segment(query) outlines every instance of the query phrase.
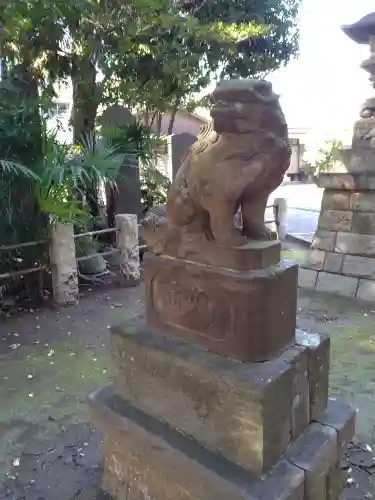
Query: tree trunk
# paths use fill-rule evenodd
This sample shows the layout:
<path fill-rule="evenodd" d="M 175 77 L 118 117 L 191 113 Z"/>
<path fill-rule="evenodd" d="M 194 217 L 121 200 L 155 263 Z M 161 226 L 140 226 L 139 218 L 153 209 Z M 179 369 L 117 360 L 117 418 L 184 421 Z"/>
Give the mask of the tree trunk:
<path fill-rule="evenodd" d="M 96 80 L 97 73 L 95 65 L 87 58 L 79 59 L 78 57 L 73 63 L 72 79 L 73 91 L 73 106 L 71 119 L 71 123 L 73 127 L 73 142 L 78 145 L 86 134 L 94 140 L 96 116 L 99 102 L 99 98 L 98 94 L 99 90 Z M 93 217 L 97 217 L 99 213 L 98 186 L 93 185 L 86 191 L 86 198 L 90 208 L 90 212 Z"/>
<path fill-rule="evenodd" d="M 159 138 L 161 134 L 162 120 L 162 114 L 159 110 L 157 113 L 156 126 L 156 133 Z"/>
<path fill-rule="evenodd" d="M 80 59 L 73 62 L 72 82 L 73 88 L 73 107 L 71 119 L 71 123 L 73 127 L 73 138 L 75 143 L 79 143 L 84 134 L 93 134 L 95 130 L 95 123 L 99 101 L 98 90 L 96 79 L 97 74 L 96 69 L 89 59 Z"/>
<path fill-rule="evenodd" d="M 178 110 L 179 102 L 177 102 L 172 109 L 169 123 L 168 128 L 167 135 L 172 135 L 176 116 Z"/>

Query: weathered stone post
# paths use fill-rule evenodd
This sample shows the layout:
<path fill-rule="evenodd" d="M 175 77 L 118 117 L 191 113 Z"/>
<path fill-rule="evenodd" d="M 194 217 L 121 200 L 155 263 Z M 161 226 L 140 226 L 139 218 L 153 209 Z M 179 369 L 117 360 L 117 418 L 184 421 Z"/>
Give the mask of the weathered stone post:
<path fill-rule="evenodd" d="M 287 236 L 287 200 L 284 198 L 274 198 L 274 216 L 277 235 L 280 241 L 285 241 Z"/>
<path fill-rule="evenodd" d="M 339 500 L 342 487 L 340 479 L 340 458 L 343 448 L 354 433 L 355 411 L 338 401 L 328 401 L 328 381 L 330 350 L 329 336 L 296 331 L 297 285 L 298 265 L 281 259 L 281 243 L 267 240 L 269 234 L 264 227 L 264 214 L 269 194 L 276 188 L 288 166 L 289 143 L 286 135 L 273 137 L 271 131 L 286 130 L 285 120 L 271 85 L 263 81 L 227 81 L 215 89 L 214 128 L 210 137 L 202 136 L 189 154 L 184 170 L 170 188 L 166 216 L 160 210 L 149 214 L 142 227 L 151 253 L 145 258 L 146 315 L 127 319 L 111 329 L 111 352 L 114 384 L 91 394 L 89 401 L 93 420 L 103 431 L 104 472 L 103 488 L 116 500 Z M 262 164 L 254 176 L 253 152 L 263 140 L 262 133 L 266 135 L 271 150 L 263 151 Z M 260 133 L 254 134 L 254 117 L 265 116 L 264 105 L 272 123 L 268 132 L 263 121 Z M 240 197 L 243 210 L 242 234 L 234 225 L 233 216 Z"/>
<path fill-rule="evenodd" d="M 57 223 L 52 226 L 51 232 L 50 253 L 50 261 L 52 276 L 53 300 L 55 305 L 60 306 L 74 305 L 78 303 L 79 297 L 78 279 L 74 235 L 74 229 L 72 224 L 67 224 Z"/>
<path fill-rule="evenodd" d="M 321 212 L 309 259 L 300 272 L 300 285 L 309 288 L 367 300 L 375 301 L 375 96 L 365 102 L 361 110 L 360 118 L 355 124 L 351 149 L 342 150 L 343 165 L 331 173 L 320 174 L 317 184 L 324 189 Z M 370 80 L 375 89 L 375 13 L 367 16 L 357 23 L 343 28 L 344 32 L 357 43 L 370 45 L 371 56 L 361 66 L 370 73 Z"/>
<path fill-rule="evenodd" d="M 121 269 L 123 275 L 129 285 L 138 285 L 140 278 L 139 238 L 138 237 L 138 219 L 136 214 L 116 214 L 115 219 L 117 231 L 117 247 L 119 250 L 119 262 Z"/>

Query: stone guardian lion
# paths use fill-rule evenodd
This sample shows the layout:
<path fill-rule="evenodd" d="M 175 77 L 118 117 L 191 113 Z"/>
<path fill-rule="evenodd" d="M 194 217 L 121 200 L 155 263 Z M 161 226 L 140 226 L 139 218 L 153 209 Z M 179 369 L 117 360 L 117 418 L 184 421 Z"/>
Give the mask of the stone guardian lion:
<path fill-rule="evenodd" d="M 273 91 L 271 84 L 263 80 L 229 80 L 220 82 L 213 93 L 212 123 L 204 128 L 198 137 L 197 142 L 190 147 L 170 188 L 166 205 L 150 211 L 142 225 L 142 234 L 153 253 L 182 253 L 177 249 L 186 246 L 187 242 L 211 241 L 218 245 L 229 247 L 245 245 L 250 240 L 270 240 L 270 233 L 264 222 L 266 205 L 270 194 L 280 185 L 289 166 L 291 153 L 286 121 L 277 96 Z M 235 226 L 234 217 L 240 207 L 243 224 L 242 230 Z"/>

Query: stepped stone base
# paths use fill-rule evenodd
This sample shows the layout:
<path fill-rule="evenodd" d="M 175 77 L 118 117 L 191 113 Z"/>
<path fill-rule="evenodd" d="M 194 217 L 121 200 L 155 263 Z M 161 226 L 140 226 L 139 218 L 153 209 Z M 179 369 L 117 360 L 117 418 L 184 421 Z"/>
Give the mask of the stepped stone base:
<path fill-rule="evenodd" d="M 329 337 L 297 331 L 296 342 L 275 359 L 262 363 L 238 363 L 169 337 L 147 327 L 143 321 L 135 318 L 111 330 L 111 353 L 114 370 L 114 384 L 117 394 L 147 413 L 194 437 L 205 447 L 224 456 L 251 471 L 260 475 L 277 462 L 290 443 L 304 431 L 312 419 L 322 414 L 327 406 L 330 343 Z"/>
<path fill-rule="evenodd" d="M 338 500 L 341 492 L 340 459 L 344 447 L 354 434 L 355 412 L 348 406 L 328 399 L 328 381 L 330 342 L 327 336 L 296 331 L 294 343 L 272 360 L 260 363 L 244 363 L 212 353 L 151 328 L 139 316 L 111 329 L 111 352 L 114 369 L 114 385 L 91 394 L 89 401 L 93 421 L 104 433 L 104 469 L 103 488 L 117 500 Z"/>
<path fill-rule="evenodd" d="M 117 500 L 315 500 L 338 500 L 341 490 L 340 468 L 339 463 L 341 449 L 352 436 L 354 421 L 353 412 L 347 407 L 339 409 L 340 421 L 335 420 L 335 402 L 331 402 L 320 423 L 311 423 L 307 429 L 291 446 L 275 466 L 261 478 L 257 477 L 225 458 L 206 449 L 197 441 L 172 428 L 167 424 L 141 411 L 119 396 L 109 387 L 100 390 L 90 396 L 89 401 L 92 419 L 104 431 L 104 466 L 103 489 Z"/>
<path fill-rule="evenodd" d="M 323 195 L 322 206 L 317 229 L 312 245 L 308 261 L 300 271 L 299 284 L 302 287 L 371 301 L 375 301 L 375 190 L 374 186 L 375 176 L 364 174 L 324 174 L 319 177 L 320 185 L 326 188 Z"/>

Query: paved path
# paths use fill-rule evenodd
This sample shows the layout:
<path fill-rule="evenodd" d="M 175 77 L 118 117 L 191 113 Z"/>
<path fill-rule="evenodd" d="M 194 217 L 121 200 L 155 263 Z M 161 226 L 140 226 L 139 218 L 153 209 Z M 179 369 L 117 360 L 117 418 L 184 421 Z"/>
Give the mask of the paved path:
<path fill-rule="evenodd" d="M 320 210 L 323 191 L 314 184 L 289 183 L 279 187 L 270 197 L 270 203 L 275 198 L 286 198 L 288 203 L 287 220 L 287 232 L 293 236 L 301 238 L 311 242 L 316 229 Z"/>

